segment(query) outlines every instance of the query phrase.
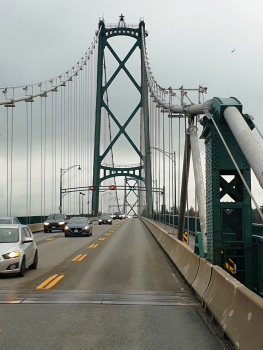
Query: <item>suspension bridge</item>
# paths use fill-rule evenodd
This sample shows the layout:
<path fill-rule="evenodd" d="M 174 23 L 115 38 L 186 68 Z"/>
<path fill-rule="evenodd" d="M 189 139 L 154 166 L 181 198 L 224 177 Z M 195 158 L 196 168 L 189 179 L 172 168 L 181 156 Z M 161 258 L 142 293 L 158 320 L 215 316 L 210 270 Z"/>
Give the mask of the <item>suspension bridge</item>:
<path fill-rule="evenodd" d="M 146 45 L 148 35 L 143 17 L 138 24 L 128 24 L 122 14 L 117 24 L 107 24 L 101 17 L 92 43 L 81 59 L 66 72 L 46 81 L 26 86 L 1 88 L 0 108 L 2 177 L 1 182 L 1 216 L 18 216 L 22 223 L 33 225 L 43 223 L 48 214 L 61 212 L 68 216 L 85 215 L 95 220 L 103 212 L 120 212 L 127 215 L 139 214 L 142 221 L 130 220 L 121 224 L 128 227 L 137 243 L 137 253 L 132 253 L 141 262 L 138 251 L 152 262 L 145 269 L 151 274 L 153 265 L 158 271 L 158 262 L 153 262 L 149 251 L 142 250 L 141 244 L 148 247 L 147 227 L 176 266 L 172 271 L 174 287 L 162 278 L 157 290 L 150 282 L 147 297 L 142 292 L 118 295 L 113 282 L 99 284 L 95 278 L 96 268 L 87 286 L 81 272 L 73 272 L 77 289 L 87 291 L 82 303 L 91 303 L 95 296 L 90 290 L 116 291 L 96 293 L 97 303 L 126 304 L 146 305 L 147 301 L 153 305 L 185 305 L 193 307 L 198 302 L 189 294 L 194 291 L 230 340 L 227 346 L 235 345 L 237 349 L 261 349 L 263 304 L 263 256 L 262 252 L 263 230 L 260 225 L 253 225 L 251 214 L 252 202 L 263 220 L 263 215 L 251 191 L 251 169 L 262 188 L 263 150 L 254 135 L 255 130 L 262 137 L 252 116 L 242 113 L 242 102 L 235 97 L 215 97 L 207 100 L 208 87 L 178 88 L 162 88 L 152 74 Z M 36 233 L 40 246 L 44 247 L 45 238 L 53 239 L 60 254 L 52 253 L 43 248 L 48 257 L 40 275 L 35 272 L 35 279 L 20 286 L 13 279 L 1 280 L 3 290 L 0 296 L 2 304 L 16 302 L 50 302 L 47 294 L 33 294 L 32 290 L 58 266 L 68 266 L 65 254 L 84 253 L 83 242 L 75 244 L 74 253 L 63 243 L 64 254 L 59 247 L 62 237 Z M 67 290 L 64 300 L 67 305 L 78 300 L 68 291 L 74 289 L 72 284 L 62 286 L 67 274 L 65 267 L 56 288 Z M 134 260 L 127 249 L 112 265 L 112 269 L 121 269 L 122 259 Z M 117 280 L 121 290 L 143 290 L 139 282 L 129 282 L 128 289 Z M 95 260 L 98 268 L 110 253 L 109 248 L 99 263 L 92 246 L 89 265 Z M 213 342 L 209 335 L 204 335 L 200 329 L 203 342 L 198 349 L 208 348 Z M 96 227 L 97 236 L 115 234 L 113 229 L 106 233 L 105 228 Z M 122 237 L 128 246 L 133 247 L 132 237 Z M 181 289 L 180 293 L 168 294 L 169 288 Z M 107 268 L 103 277 L 108 281 L 107 274 L 113 278 L 111 270 Z M 244 317 L 244 323 L 238 325 L 240 332 L 236 331 L 238 319 Z M 60 303 L 59 292 L 51 296 Z M 114 229 L 123 234 L 119 223 Z M 171 267 L 166 267 L 163 272 L 165 277 Z M 244 314 L 240 315 L 236 310 L 242 308 Z M 169 336 L 171 347 L 175 340 Z M 142 266 L 136 266 L 138 275 Z M 190 339 L 193 344 L 199 337 Z M 168 319 L 172 322 L 173 316 L 169 314 Z M 153 254 L 162 254 L 160 249 Z M 186 344 L 180 348 L 191 348 Z M 195 316 L 190 316 L 196 324 Z"/>

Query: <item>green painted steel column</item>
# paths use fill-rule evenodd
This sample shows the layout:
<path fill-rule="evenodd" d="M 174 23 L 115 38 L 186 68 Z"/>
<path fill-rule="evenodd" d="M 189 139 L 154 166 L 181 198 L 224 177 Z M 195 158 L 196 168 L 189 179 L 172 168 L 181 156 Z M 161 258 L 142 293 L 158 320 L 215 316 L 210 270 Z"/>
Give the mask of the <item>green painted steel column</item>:
<path fill-rule="evenodd" d="M 224 110 L 230 106 L 235 106 L 242 114 L 242 105 L 236 98 L 213 98 L 210 113 L 204 116 L 203 121 L 203 131 L 201 138 L 205 138 L 206 154 L 206 194 L 207 240 L 207 259 L 214 264 L 219 265 L 244 284 L 249 288 L 253 288 L 252 247 L 252 238 L 251 199 L 214 125 L 212 118 L 213 118 L 249 188 L 251 187 L 251 177 L 249 164 L 224 118 Z M 243 116 L 249 127 L 253 128 L 251 121 L 244 113 Z"/>
<path fill-rule="evenodd" d="M 101 164 L 100 155 L 100 143 L 101 115 L 101 111 L 103 100 L 103 89 L 102 85 L 103 71 L 103 59 L 105 40 L 105 34 L 104 30 L 105 26 L 103 21 L 100 21 L 99 26 L 101 28 L 98 41 L 98 50 L 97 73 L 97 85 L 96 102 L 95 123 L 94 146 L 94 154 L 93 177 L 93 185 L 95 188 L 92 195 L 92 205 L 93 215 L 98 216 L 99 193 L 100 177 L 100 162 Z"/>

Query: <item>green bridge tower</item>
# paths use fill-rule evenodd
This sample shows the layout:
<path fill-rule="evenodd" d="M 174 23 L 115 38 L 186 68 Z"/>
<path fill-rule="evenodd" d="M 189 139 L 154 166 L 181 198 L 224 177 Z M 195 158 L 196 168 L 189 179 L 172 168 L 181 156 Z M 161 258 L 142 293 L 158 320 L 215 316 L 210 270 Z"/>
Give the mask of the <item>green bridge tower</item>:
<path fill-rule="evenodd" d="M 132 178 L 144 183 L 146 190 L 146 213 L 149 215 L 152 208 L 152 192 L 151 165 L 150 154 L 146 151 L 150 149 L 149 136 L 148 90 L 146 80 L 146 73 L 144 70 L 144 55 L 142 47 L 142 35 L 144 35 L 145 22 L 141 20 L 138 26 L 126 27 L 123 14 L 120 17 L 119 24 L 114 27 L 105 25 L 103 18 L 99 23 L 98 50 L 97 73 L 97 84 L 94 145 L 93 183 L 94 189 L 92 197 L 92 209 L 95 216 L 98 214 L 99 196 L 99 189 L 101 182 L 107 179 L 121 176 Z M 122 69 L 125 72 L 133 84 L 140 94 L 140 99 L 131 114 L 122 126 L 105 101 L 104 94 Z M 125 167 L 121 168 L 102 164 L 103 161 L 121 135 L 124 135 L 127 140 L 138 155 L 140 164 L 135 167 Z M 117 126 L 119 130 L 102 155 L 100 152 L 101 130 L 101 120 L 102 108 L 105 108 L 106 111 Z M 110 39 L 117 36 L 126 36 L 134 38 L 135 42 L 123 60 L 120 59 L 110 44 Z M 141 109 L 141 129 L 143 133 L 142 141 L 140 147 L 136 146 L 127 133 L 126 128 L 136 114 Z M 141 84 L 139 85 L 134 78 L 125 65 L 138 46 L 140 50 L 141 62 Z M 118 67 L 103 87 L 103 64 L 105 52 L 105 48 L 108 48 L 118 63 Z M 140 129 L 140 125 L 138 125 L 138 132 Z"/>

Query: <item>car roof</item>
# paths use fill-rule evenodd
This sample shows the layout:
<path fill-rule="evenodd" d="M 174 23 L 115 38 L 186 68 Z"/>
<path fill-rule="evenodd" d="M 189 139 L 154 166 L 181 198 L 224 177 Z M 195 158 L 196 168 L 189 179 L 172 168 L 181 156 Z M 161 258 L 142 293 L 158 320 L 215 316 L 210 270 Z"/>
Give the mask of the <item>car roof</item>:
<path fill-rule="evenodd" d="M 13 228 L 17 228 L 22 227 L 27 225 L 17 224 L 3 224 L 0 226 L 1 230 L 3 228 L 11 228 L 9 227 Z"/>
<path fill-rule="evenodd" d="M 2 216 L 1 215 L 0 219 L 9 219 L 18 218 L 14 216 L 12 216 L 6 217 Z"/>

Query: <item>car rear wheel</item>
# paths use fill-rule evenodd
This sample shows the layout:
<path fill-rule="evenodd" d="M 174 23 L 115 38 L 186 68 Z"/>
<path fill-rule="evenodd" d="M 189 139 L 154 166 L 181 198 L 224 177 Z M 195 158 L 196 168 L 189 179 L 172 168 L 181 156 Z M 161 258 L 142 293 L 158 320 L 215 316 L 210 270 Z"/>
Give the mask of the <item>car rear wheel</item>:
<path fill-rule="evenodd" d="M 23 256 L 23 261 L 22 259 L 20 270 L 18 274 L 19 277 L 23 277 L 25 273 L 26 268 L 25 263 L 25 259 Z"/>
<path fill-rule="evenodd" d="M 49 231 L 45 229 L 44 228 L 44 233 L 47 233 Z"/>
<path fill-rule="evenodd" d="M 28 267 L 31 269 L 36 269 L 38 264 L 38 251 L 36 250 L 33 263 Z"/>

